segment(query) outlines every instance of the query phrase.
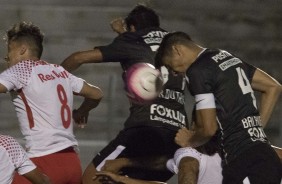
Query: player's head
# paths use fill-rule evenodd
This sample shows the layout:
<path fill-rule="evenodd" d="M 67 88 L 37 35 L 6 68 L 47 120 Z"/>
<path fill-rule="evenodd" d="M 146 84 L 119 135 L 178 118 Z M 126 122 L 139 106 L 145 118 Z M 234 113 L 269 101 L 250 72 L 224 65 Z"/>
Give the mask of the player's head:
<path fill-rule="evenodd" d="M 187 70 L 183 68 L 184 63 L 187 58 L 182 46 L 184 46 L 188 48 L 192 48 L 194 44 L 189 35 L 183 32 L 175 32 L 165 35 L 165 36 L 162 41 L 158 50 L 155 58 L 155 62 L 159 65 L 164 65 L 170 68 L 174 71 L 183 73 Z"/>
<path fill-rule="evenodd" d="M 7 60 L 10 64 L 8 65 L 14 65 L 20 59 L 32 59 L 36 58 L 38 59 L 41 57 L 43 49 L 43 44 L 42 46 L 44 36 L 43 35 L 43 34 L 38 27 L 30 22 L 22 22 L 15 24 L 6 32 L 6 36 L 5 39 L 7 40 L 8 48 L 8 53 L 6 58 Z M 27 56 L 32 58 L 22 58 Z"/>
<path fill-rule="evenodd" d="M 132 30 L 131 26 L 134 26 L 135 30 L 140 30 L 146 28 L 155 27 L 159 27 L 160 25 L 159 17 L 154 10 L 150 8 L 143 5 L 137 5 L 128 15 L 125 19 L 126 27 L 127 25 L 127 30 L 131 31 Z"/>

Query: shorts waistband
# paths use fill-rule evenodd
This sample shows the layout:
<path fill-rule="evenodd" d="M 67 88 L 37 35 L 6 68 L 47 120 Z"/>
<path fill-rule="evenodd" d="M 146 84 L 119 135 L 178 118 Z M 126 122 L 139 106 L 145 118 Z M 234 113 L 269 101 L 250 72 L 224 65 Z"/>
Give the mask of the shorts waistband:
<path fill-rule="evenodd" d="M 75 152 L 74 148 L 72 146 L 70 147 L 69 147 L 55 153 L 64 153 Z"/>

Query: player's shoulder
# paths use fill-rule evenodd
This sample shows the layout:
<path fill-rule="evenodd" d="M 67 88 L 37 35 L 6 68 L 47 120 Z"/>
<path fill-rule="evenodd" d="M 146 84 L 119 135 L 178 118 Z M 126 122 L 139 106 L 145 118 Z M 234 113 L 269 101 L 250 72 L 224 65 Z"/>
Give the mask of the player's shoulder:
<path fill-rule="evenodd" d="M 214 49 L 206 48 L 200 53 L 199 54 L 199 55 L 195 63 L 197 65 L 198 63 L 198 65 L 210 63 L 212 61 L 217 62 L 213 59 L 222 52 L 226 52 L 220 49 Z"/>
<path fill-rule="evenodd" d="M 168 31 L 165 30 L 159 27 L 151 27 L 149 28 L 148 28 L 140 30 L 133 32 L 125 32 L 116 37 L 116 40 L 136 40 L 143 39 L 147 37 L 158 37 L 163 38 L 167 33 L 168 35 Z"/>
<path fill-rule="evenodd" d="M 220 53 L 222 51 L 219 49 L 210 49 L 206 48 L 208 49 L 204 49 L 199 55 L 195 61 L 189 68 L 187 71 L 189 73 L 193 73 L 198 74 L 205 73 L 208 71 L 212 71 L 216 70 L 217 66 L 217 63 L 214 61 L 213 57 Z"/>
<path fill-rule="evenodd" d="M 34 67 L 44 65 L 49 65 L 49 63 L 45 61 L 41 60 L 33 60 L 27 59 L 29 60 L 23 60 L 9 68 L 7 69 L 13 71 L 15 73 L 23 73 L 24 70 L 24 73 L 31 73 L 31 71 L 32 71 Z"/>
<path fill-rule="evenodd" d="M 139 39 L 140 39 L 139 35 L 134 32 L 125 32 L 117 36 L 114 40 L 115 42 L 120 41 L 128 41 L 126 42 L 130 41 L 133 41 Z"/>
<path fill-rule="evenodd" d="M 12 146 L 14 144 L 18 144 L 16 140 L 14 139 L 16 138 L 12 138 L 14 137 L 8 135 L 4 135 L 0 134 L 0 146 L 3 146 L 5 148 Z"/>

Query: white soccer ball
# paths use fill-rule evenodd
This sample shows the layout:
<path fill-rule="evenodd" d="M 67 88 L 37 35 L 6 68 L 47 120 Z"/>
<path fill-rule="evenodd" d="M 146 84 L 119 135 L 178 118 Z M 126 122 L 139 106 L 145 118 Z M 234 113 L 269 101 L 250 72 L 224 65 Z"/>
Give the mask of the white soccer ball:
<path fill-rule="evenodd" d="M 135 103 L 142 104 L 146 103 L 150 103 L 153 100 L 158 96 L 162 89 L 163 83 L 161 72 L 155 68 L 152 64 L 148 63 L 139 63 L 132 65 L 126 72 L 127 94 L 127 96 Z"/>

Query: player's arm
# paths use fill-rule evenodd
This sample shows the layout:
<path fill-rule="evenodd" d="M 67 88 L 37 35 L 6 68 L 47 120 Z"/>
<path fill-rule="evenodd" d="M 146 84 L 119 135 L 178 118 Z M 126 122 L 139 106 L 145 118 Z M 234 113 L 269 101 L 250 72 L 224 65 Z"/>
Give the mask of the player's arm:
<path fill-rule="evenodd" d="M 67 71 L 71 72 L 75 70 L 80 67 L 80 65 L 87 63 L 97 63 L 102 62 L 103 58 L 101 51 L 97 48 L 92 49 L 94 50 L 80 51 L 76 52 L 67 57 L 61 64 Z"/>
<path fill-rule="evenodd" d="M 195 132 L 191 138 L 190 137 L 189 142 L 187 146 L 193 147 L 197 147 L 202 145 L 206 143 L 213 137 L 216 132 L 218 128 L 216 116 L 216 114 L 215 97 L 214 97 L 213 93 L 206 93 L 204 94 L 196 94 L 195 97 L 195 110 L 196 108 L 195 117 Z"/>
<path fill-rule="evenodd" d="M 97 107 L 103 97 L 103 93 L 101 89 L 98 87 L 90 84 L 86 82 L 84 82 L 83 86 L 79 94 L 80 95 L 84 97 L 85 97 L 85 99 L 84 101 L 81 105 L 79 109 L 81 110 L 88 111 L 89 111 L 94 108 Z"/>
<path fill-rule="evenodd" d="M 0 83 L 0 93 L 6 93 L 8 91 L 6 87 Z"/>
<path fill-rule="evenodd" d="M 191 131 L 185 128 L 184 129 L 180 129 L 176 135 L 175 140 L 177 144 L 183 147 L 194 147 L 194 148 L 202 145 L 206 143 L 213 137 L 217 130 L 218 126 L 217 127 L 216 114 L 216 110 L 212 108 L 213 109 L 206 109 L 196 110 L 197 122 L 196 120 L 195 126 L 195 130 Z M 185 140 L 182 136 L 183 136 L 187 137 L 186 138 Z M 185 133 L 187 135 L 182 135 Z"/>
<path fill-rule="evenodd" d="M 98 87 L 90 84 L 86 82 L 84 82 L 83 86 L 79 94 L 80 95 L 84 97 L 85 97 L 79 108 L 74 110 L 73 113 L 73 118 L 75 122 L 75 123 L 79 124 L 83 128 L 85 124 L 86 124 L 88 119 L 88 115 L 90 111 L 98 106 L 103 96 L 102 90 Z"/>
<path fill-rule="evenodd" d="M 269 75 L 263 71 L 259 69 L 256 69 L 256 70 L 253 77 L 251 85 L 254 90 L 257 91 L 261 92 L 261 96 L 260 107 L 259 109 L 262 121 L 262 126 L 265 127 L 268 122 L 270 118 L 276 103 L 282 90 L 282 88 L 281 84 Z"/>
<path fill-rule="evenodd" d="M 37 168 L 25 174 L 22 175 L 27 179 L 33 184 L 51 184 L 51 183 L 48 177 L 40 172 Z"/>
<path fill-rule="evenodd" d="M 180 148 L 175 152 L 173 160 L 170 159 L 167 164 L 167 168 L 171 171 L 177 174 L 178 174 L 178 183 L 181 184 L 196 184 L 198 180 L 200 162 L 201 158 L 201 153 L 200 153 L 196 150 L 194 148 L 188 147 L 183 147 L 185 148 Z M 182 137 L 185 138 L 185 136 Z"/>
<path fill-rule="evenodd" d="M 166 183 L 154 181 L 147 181 L 143 180 L 135 179 L 120 175 L 105 171 L 100 171 L 102 172 L 97 172 L 96 175 L 99 176 L 99 181 L 103 184 L 166 184 Z M 94 179 L 95 181 L 95 178 Z"/>
<path fill-rule="evenodd" d="M 199 161 L 196 159 L 192 157 L 185 157 L 183 158 L 182 158 L 179 164 L 178 169 L 179 170 L 178 175 L 178 183 L 181 184 L 197 184 L 199 171 Z"/>

